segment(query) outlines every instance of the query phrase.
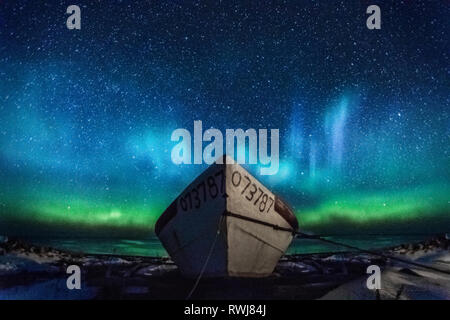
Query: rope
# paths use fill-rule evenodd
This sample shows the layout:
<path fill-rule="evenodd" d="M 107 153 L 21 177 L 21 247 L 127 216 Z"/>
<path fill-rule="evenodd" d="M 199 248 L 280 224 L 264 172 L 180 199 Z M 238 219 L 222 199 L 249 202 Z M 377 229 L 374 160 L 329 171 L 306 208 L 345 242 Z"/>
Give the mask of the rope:
<path fill-rule="evenodd" d="M 238 218 L 244 220 L 271 227 L 276 230 L 280 230 L 289 232 L 295 234 L 295 232 L 293 229 L 289 228 L 282 227 L 274 224 L 256 219 L 249 217 L 233 213 L 229 212 L 225 212 L 224 215 Z"/>
<path fill-rule="evenodd" d="M 382 258 L 394 260 L 407 264 L 441 273 L 448 275 L 450 275 L 450 271 L 444 270 L 427 265 L 400 258 L 390 255 L 380 253 L 375 251 L 362 249 L 357 247 L 327 239 L 320 237 L 321 236 L 310 235 L 300 232 L 294 233 L 302 238 L 315 239 L 324 242 L 339 246 L 348 248 L 354 250 L 382 257 Z"/>
<path fill-rule="evenodd" d="M 450 276 L 450 271 L 444 270 L 412 261 L 400 258 L 390 255 L 380 253 L 375 251 L 362 249 L 357 247 L 327 239 L 314 235 L 309 235 L 301 232 L 297 232 L 291 229 L 283 227 L 263 221 L 259 220 L 253 218 L 232 213 L 228 212 L 225 212 L 224 215 L 238 218 L 244 220 L 271 227 L 276 230 L 280 230 L 290 232 L 295 236 L 299 236 L 303 238 L 315 239 L 320 241 L 347 248 L 361 252 L 366 253 L 384 258 L 398 261 L 407 264 L 437 272 L 445 274 Z"/>
<path fill-rule="evenodd" d="M 218 224 L 216 235 L 212 243 L 204 264 L 191 290 L 185 300 L 189 300 L 195 291 L 205 271 L 210 258 L 211 257 L 218 238 L 220 234 L 220 229 L 224 216 L 231 216 L 244 220 L 271 227 L 276 230 L 291 232 L 295 236 L 308 239 L 313 239 L 350 249 L 384 258 L 393 260 L 425 269 L 444 274 L 450 275 L 450 271 L 444 270 L 412 261 L 400 258 L 390 255 L 364 249 L 343 243 L 331 240 L 315 235 L 311 235 L 300 232 L 297 232 L 292 229 L 283 227 L 263 221 L 240 215 L 228 212 L 225 212 L 221 217 Z"/>
<path fill-rule="evenodd" d="M 189 300 L 196 289 L 205 271 L 210 258 L 212 255 L 215 245 L 220 234 L 220 230 L 222 223 L 224 215 L 221 215 L 218 225 L 216 235 L 212 243 L 208 254 L 204 264 L 202 267 L 201 271 L 198 276 L 194 284 L 194 285 L 189 293 L 186 298 L 186 300 Z"/>

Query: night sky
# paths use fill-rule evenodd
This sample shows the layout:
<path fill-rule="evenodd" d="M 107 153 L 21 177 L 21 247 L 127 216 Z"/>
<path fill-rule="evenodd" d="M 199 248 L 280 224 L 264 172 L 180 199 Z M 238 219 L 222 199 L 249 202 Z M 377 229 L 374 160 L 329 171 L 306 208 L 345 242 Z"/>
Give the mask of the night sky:
<path fill-rule="evenodd" d="M 450 59 L 450 3 L 446 1 L 254 1 L 117 1 L 24 1 L 0 0 L 0 232 L 12 234 L 115 235 L 130 237 L 150 235 L 157 218 L 170 203 L 207 165 L 176 165 L 171 162 L 171 132 L 177 128 L 193 129 L 193 120 L 202 120 L 204 129 L 280 128 L 280 170 L 275 176 L 260 176 L 257 166 L 247 167 L 255 176 L 285 199 L 295 209 L 302 229 L 330 233 L 406 233 L 450 231 Z M 81 7 L 81 30 L 68 30 L 66 8 L 74 3 Z M 377 3 L 381 9 L 381 30 L 368 30 L 366 8 Z"/>

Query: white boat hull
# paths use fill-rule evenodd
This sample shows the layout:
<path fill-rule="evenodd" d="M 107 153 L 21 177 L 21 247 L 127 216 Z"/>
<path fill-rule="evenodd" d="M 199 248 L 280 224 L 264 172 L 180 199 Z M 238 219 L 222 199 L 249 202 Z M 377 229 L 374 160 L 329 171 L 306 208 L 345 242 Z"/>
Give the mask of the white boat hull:
<path fill-rule="evenodd" d="M 157 222 L 155 230 L 163 245 L 184 276 L 195 277 L 202 273 L 202 277 L 265 277 L 272 273 L 279 259 L 284 253 L 293 239 L 293 233 L 298 227 L 296 218 L 283 202 L 266 188 L 243 168 L 228 157 L 226 157 L 227 164 L 215 164 L 211 166 L 188 186 L 163 214 Z"/>

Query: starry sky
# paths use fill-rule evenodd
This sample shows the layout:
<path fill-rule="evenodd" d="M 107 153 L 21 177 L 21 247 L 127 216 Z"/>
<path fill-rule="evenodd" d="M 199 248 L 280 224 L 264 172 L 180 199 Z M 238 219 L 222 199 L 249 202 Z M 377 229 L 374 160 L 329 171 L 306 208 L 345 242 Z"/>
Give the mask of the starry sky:
<path fill-rule="evenodd" d="M 260 176 L 257 166 L 246 167 L 261 181 L 284 198 L 294 208 L 303 230 L 330 233 L 422 233 L 450 231 L 450 90 L 449 1 L 126 1 L 19 1 L 0 0 L 0 232 L 9 234 L 118 236 L 138 237 L 151 235 L 155 221 L 169 204 L 207 165 L 176 165 L 171 162 L 171 132 L 177 128 L 193 129 L 193 120 L 203 120 L 203 128 L 278 128 L 280 132 L 280 171 L 274 176 Z M 81 7 L 81 30 L 68 30 L 66 8 L 74 3 Z M 366 8 L 377 3 L 381 9 L 381 30 L 368 30 Z"/>

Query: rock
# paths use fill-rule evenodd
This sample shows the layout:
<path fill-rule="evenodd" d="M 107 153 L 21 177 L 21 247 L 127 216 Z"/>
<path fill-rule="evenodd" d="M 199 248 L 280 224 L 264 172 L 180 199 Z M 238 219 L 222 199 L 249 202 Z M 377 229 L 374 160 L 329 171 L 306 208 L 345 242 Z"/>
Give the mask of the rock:
<path fill-rule="evenodd" d="M 5 236 L 0 235 L 0 244 L 8 242 L 8 238 L 9 237 Z"/>
<path fill-rule="evenodd" d="M 177 269 L 177 267 L 172 265 L 151 265 L 149 266 L 141 267 L 133 272 L 134 274 L 142 276 L 161 276 L 171 271 L 173 271 Z M 139 268 L 142 265 L 138 265 Z"/>

